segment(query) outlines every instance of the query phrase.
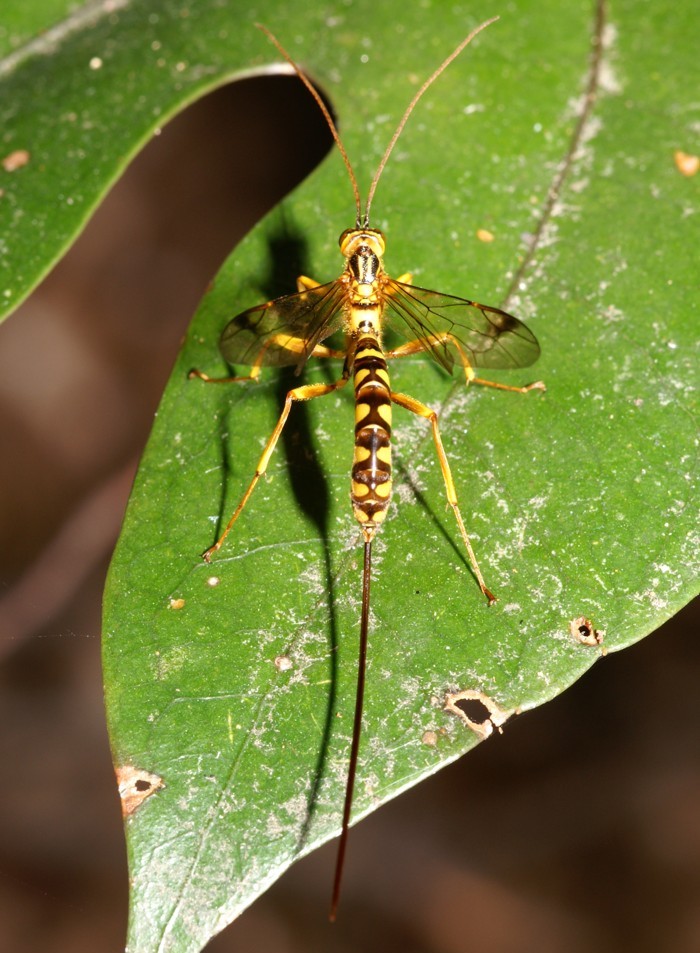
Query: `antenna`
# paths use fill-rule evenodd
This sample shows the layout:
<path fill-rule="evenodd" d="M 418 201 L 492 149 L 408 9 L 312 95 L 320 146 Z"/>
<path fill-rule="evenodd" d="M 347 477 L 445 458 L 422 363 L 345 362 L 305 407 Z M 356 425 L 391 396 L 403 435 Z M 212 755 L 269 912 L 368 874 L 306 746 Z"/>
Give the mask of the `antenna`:
<path fill-rule="evenodd" d="M 495 16 L 473 29 L 422 85 L 415 94 L 403 115 L 393 135 L 381 160 L 370 186 L 363 215 L 357 180 L 336 126 L 325 103 L 316 88 L 270 30 L 262 24 L 255 24 L 257 28 L 264 32 L 291 66 L 312 95 L 319 106 L 342 156 L 350 178 L 356 205 L 357 215 L 356 219 L 357 227 L 369 227 L 370 209 L 378 182 L 396 143 L 409 117 L 420 99 L 427 90 L 450 64 L 470 43 L 481 31 L 500 18 Z"/>
<path fill-rule="evenodd" d="M 328 125 L 341 154 L 349 175 L 354 195 L 357 212 L 357 221 L 358 227 L 362 217 L 361 200 L 357 181 L 350 161 L 335 124 L 327 107 L 319 93 L 308 78 L 270 30 L 262 24 L 256 23 L 256 27 L 266 34 L 282 55 L 292 67 L 298 76 L 307 88 L 317 103 Z"/>
<path fill-rule="evenodd" d="M 370 187 L 366 204 L 364 216 L 364 224 L 366 228 L 369 223 L 370 208 L 378 182 L 390 155 L 411 113 L 422 96 L 447 67 L 479 33 L 500 18 L 495 16 L 473 29 L 469 34 L 443 62 L 423 84 L 416 93 L 411 101 L 398 125 L 380 162 Z"/>

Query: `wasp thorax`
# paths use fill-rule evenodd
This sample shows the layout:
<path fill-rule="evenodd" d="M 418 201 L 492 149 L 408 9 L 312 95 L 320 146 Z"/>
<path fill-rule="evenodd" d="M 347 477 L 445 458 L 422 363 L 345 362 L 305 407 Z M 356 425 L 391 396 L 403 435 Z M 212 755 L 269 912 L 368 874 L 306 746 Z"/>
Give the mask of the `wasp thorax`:
<path fill-rule="evenodd" d="M 384 255 L 385 247 L 385 240 L 382 231 L 371 229 L 355 229 L 346 229 L 339 238 L 339 244 L 342 255 L 347 258 L 362 252 L 363 245 L 365 248 L 365 254 L 372 254 L 380 258 Z"/>

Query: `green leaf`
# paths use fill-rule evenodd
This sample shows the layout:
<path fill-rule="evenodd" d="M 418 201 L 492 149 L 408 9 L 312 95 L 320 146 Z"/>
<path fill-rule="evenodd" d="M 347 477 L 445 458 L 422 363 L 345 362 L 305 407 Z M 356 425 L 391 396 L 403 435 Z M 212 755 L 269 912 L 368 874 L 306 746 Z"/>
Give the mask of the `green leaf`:
<path fill-rule="evenodd" d="M 100 201 L 131 160 L 167 120 L 207 92 L 231 80 L 264 71 L 277 58 L 253 25 L 255 19 L 273 20 L 277 29 L 291 34 L 296 15 L 273 0 L 265 0 L 234 19 L 228 6 L 217 0 L 200 0 L 182 8 L 165 0 L 130 3 L 126 0 L 88 4 L 73 10 L 73 4 L 45 2 L 21 5 L 8 15 L 0 39 L 0 103 L 1 161 L 18 152 L 27 155 L 28 161 L 11 172 L 0 164 L 0 317 L 10 313 L 40 281 L 72 243 Z M 69 12 L 65 19 L 51 25 L 51 16 L 67 8 Z M 41 30 L 33 40 L 25 39 L 37 27 Z M 318 15 L 309 17 L 309 24 L 319 21 Z"/>
<path fill-rule="evenodd" d="M 661 11 L 627 1 L 615 5 L 607 22 L 553 1 L 515 5 L 444 74 L 413 115 L 378 187 L 373 224 L 387 232 L 389 272 L 413 271 L 417 284 L 502 305 L 527 320 L 541 341 L 547 394 L 522 397 L 455 383 L 423 357 L 393 362 L 393 387 L 440 409 L 443 438 L 482 571 L 501 601 L 488 609 L 471 575 L 452 520 L 427 423 L 395 410 L 396 504 L 376 544 L 368 688 L 354 816 L 358 818 L 476 745 L 479 736 L 443 707 L 448 692 L 479 691 L 506 712 L 527 710 L 557 695 L 601 656 L 600 647 L 583 645 L 571 631 L 573 620 L 587 617 L 612 652 L 645 636 L 689 600 L 696 586 L 693 496 L 696 436 L 691 372 L 696 321 L 697 179 L 684 178 L 673 163 L 674 148 L 691 152 L 698 108 L 691 83 L 696 53 L 688 26 L 689 3 Z M 301 855 L 338 832 L 351 729 L 357 647 L 361 551 L 348 500 L 354 410 L 348 392 L 296 407 L 268 470 L 224 547 L 209 567 L 199 559 L 240 499 L 294 377 L 270 374 L 258 385 L 209 386 L 186 379 L 189 368 L 225 373 L 215 341 L 235 312 L 293 288 L 299 270 L 324 281 L 339 274 L 338 235 L 355 217 L 342 160 L 337 153 L 239 246 L 203 302 L 168 386 L 136 484 L 105 597 L 105 685 L 116 764 L 137 770 L 126 779 L 137 804 L 127 823 L 133 889 L 130 950 L 197 951 Z M 181 19 L 169 5 L 127 7 L 86 33 L 70 34 L 57 52 L 16 71 L 18 103 L 30 101 L 18 77 L 36 76 L 49 97 L 81 67 L 72 96 L 39 105 L 35 131 L 53 160 L 11 173 L 11 183 L 37 172 L 17 206 L 45 218 L 12 249 L 27 265 L 12 288 L 16 301 L 55 258 L 152 127 L 209 87 L 275 57 L 263 36 L 214 4 L 200 3 Z M 261 2 L 255 12 L 311 71 L 333 103 L 364 194 L 388 139 L 416 86 L 475 23 L 454 9 L 358 3 L 350 9 L 325 8 L 306 15 Z M 67 168 L 57 166 L 63 109 L 82 115 L 86 101 L 98 123 L 69 145 L 86 153 Z M 80 207 L 40 203 L 44 180 L 49 195 L 81 196 Z M 339 368 L 313 362 L 307 380 L 333 379 Z M 113 72 L 95 71 L 86 90 L 86 63 L 97 54 Z M 592 36 L 607 38 L 602 62 L 590 64 Z M 513 385 L 533 378 L 525 372 L 498 378 Z M 477 229 L 491 231 L 494 242 L 478 241 Z M 597 100 L 585 100 L 591 74 Z"/>
<path fill-rule="evenodd" d="M 58 33 L 63 32 L 63 27 L 71 22 L 70 12 L 75 6 L 68 0 L 35 0 L 30 4 L 18 4 L 5 7 L 0 28 L 0 56 L 5 57 L 5 61 L 0 63 L 0 76 L 12 69 L 14 63 L 26 55 L 27 48 L 44 42 L 45 33 L 59 20 Z M 65 15 L 66 21 L 60 22 Z"/>

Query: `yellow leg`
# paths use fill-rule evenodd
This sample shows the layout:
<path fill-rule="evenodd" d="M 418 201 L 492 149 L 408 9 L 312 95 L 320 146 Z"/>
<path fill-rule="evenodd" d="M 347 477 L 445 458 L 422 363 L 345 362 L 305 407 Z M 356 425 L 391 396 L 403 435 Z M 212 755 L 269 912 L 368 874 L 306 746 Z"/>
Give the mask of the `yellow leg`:
<path fill-rule="evenodd" d="M 467 384 L 472 383 L 518 393 L 525 393 L 531 390 L 547 390 L 543 381 L 536 381 L 524 386 L 513 386 L 476 377 L 475 373 L 459 341 L 449 333 L 444 333 L 440 335 L 431 335 L 423 339 L 416 339 L 408 342 L 393 350 L 386 352 L 387 358 L 399 358 L 430 350 L 434 347 L 448 343 L 456 349 L 463 367 Z"/>
<path fill-rule="evenodd" d="M 266 350 L 275 339 L 271 339 L 259 353 L 248 375 L 218 378 L 214 378 L 197 369 L 189 370 L 188 379 L 198 378 L 206 383 L 220 384 L 242 382 L 256 382 L 259 378 Z M 325 345 L 317 344 L 309 357 L 342 359 L 346 356 L 344 351 L 330 348 Z M 280 335 L 284 348 L 292 354 L 302 354 L 304 350 L 304 340 L 286 335 Z"/>
<path fill-rule="evenodd" d="M 302 292 L 307 290 L 311 290 L 320 286 L 319 282 L 304 275 L 298 276 L 296 283 L 298 292 Z"/>
<path fill-rule="evenodd" d="M 321 344 L 317 344 L 309 357 L 343 359 L 346 357 L 346 351 L 342 351 L 337 349 L 333 349 Z"/>
<path fill-rule="evenodd" d="M 332 392 L 339 389 L 347 383 L 347 378 L 343 377 L 335 383 L 329 384 L 314 384 L 301 386 L 288 392 L 285 401 L 284 406 L 273 432 L 266 445 L 258 463 L 255 473 L 245 493 L 235 510 L 222 534 L 216 542 L 201 555 L 208 563 L 214 553 L 219 550 L 235 523 L 246 504 L 260 478 L 264 473 L 289 415 L 293 403 L 300 401 L 309 400 Z"/>
<path fill-rule="evenodd" d="M 474 375 L 473 369 L 469 365 L 465 365 L 465 372 L 467 383 L 471 383 L 491 387 L 496 389 L 525 394 L 531 390 L 535 390 L 546 391 L 546 386 L 542 380 L 535 381 L 523 386 L 514 386 L 479 378 Z"/>
<path fill-rule="evenodd" d="M 257 381 L 260 371 L 260 366 L 254 366 L 251 370 L 250 374 L 243 376 L 238 376 L 218 378 L 211 377 L 204 372 L 197 369 L 191 369 L 188 374 L 189 379 L 197 378 L 207 383 L 219 384 L 252 381 Z"/>
<path fill-rule="evenodd" d="M 456 491 L 449 464 L 442 442 L 438 422 L 438 416 L 436 412 L 412 397 L 391 391 L 391 400 L 398 405 L 430 421 L 437 453 L 445 485 L 447 499 L 453 510 L 473 571 L 481 590 L 492 605 L 497 599 L 486 586 L 462 518 L 457 499 Z"/>

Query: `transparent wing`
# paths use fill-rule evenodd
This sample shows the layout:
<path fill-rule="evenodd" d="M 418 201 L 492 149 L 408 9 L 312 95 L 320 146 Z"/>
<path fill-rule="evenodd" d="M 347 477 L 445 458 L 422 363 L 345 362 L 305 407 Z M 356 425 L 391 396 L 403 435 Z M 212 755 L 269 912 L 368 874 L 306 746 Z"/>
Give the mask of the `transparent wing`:
<path fill-rule="evenodd" d="M 534 363 L 539 356 L 540 348 L 534 335 L 521 321 L 499 309 L 471 301 L 387 279 L 385 286 L 385 317 L 396 326 L 402 324 L 408 327 L 411 338 L 424 341 L 426 348 L 440 365 L 452 374 L 456 363 L 459 371 L 464 366 L 459 353 L 461 349 L 472 367 L 499 369 L 525 367 Z"/>
<path fill-rule="evenodd" d="M 301 370 L 317 344 L 336 330 L 342 321 L 345 287 L 340 279 L 311 289 L 281 297 L 244 311 L 231 320 L 222 333 L 220 340 L 221 353 L 229 364 L 279 366 L 297 364 L 297 373 Z"/>

